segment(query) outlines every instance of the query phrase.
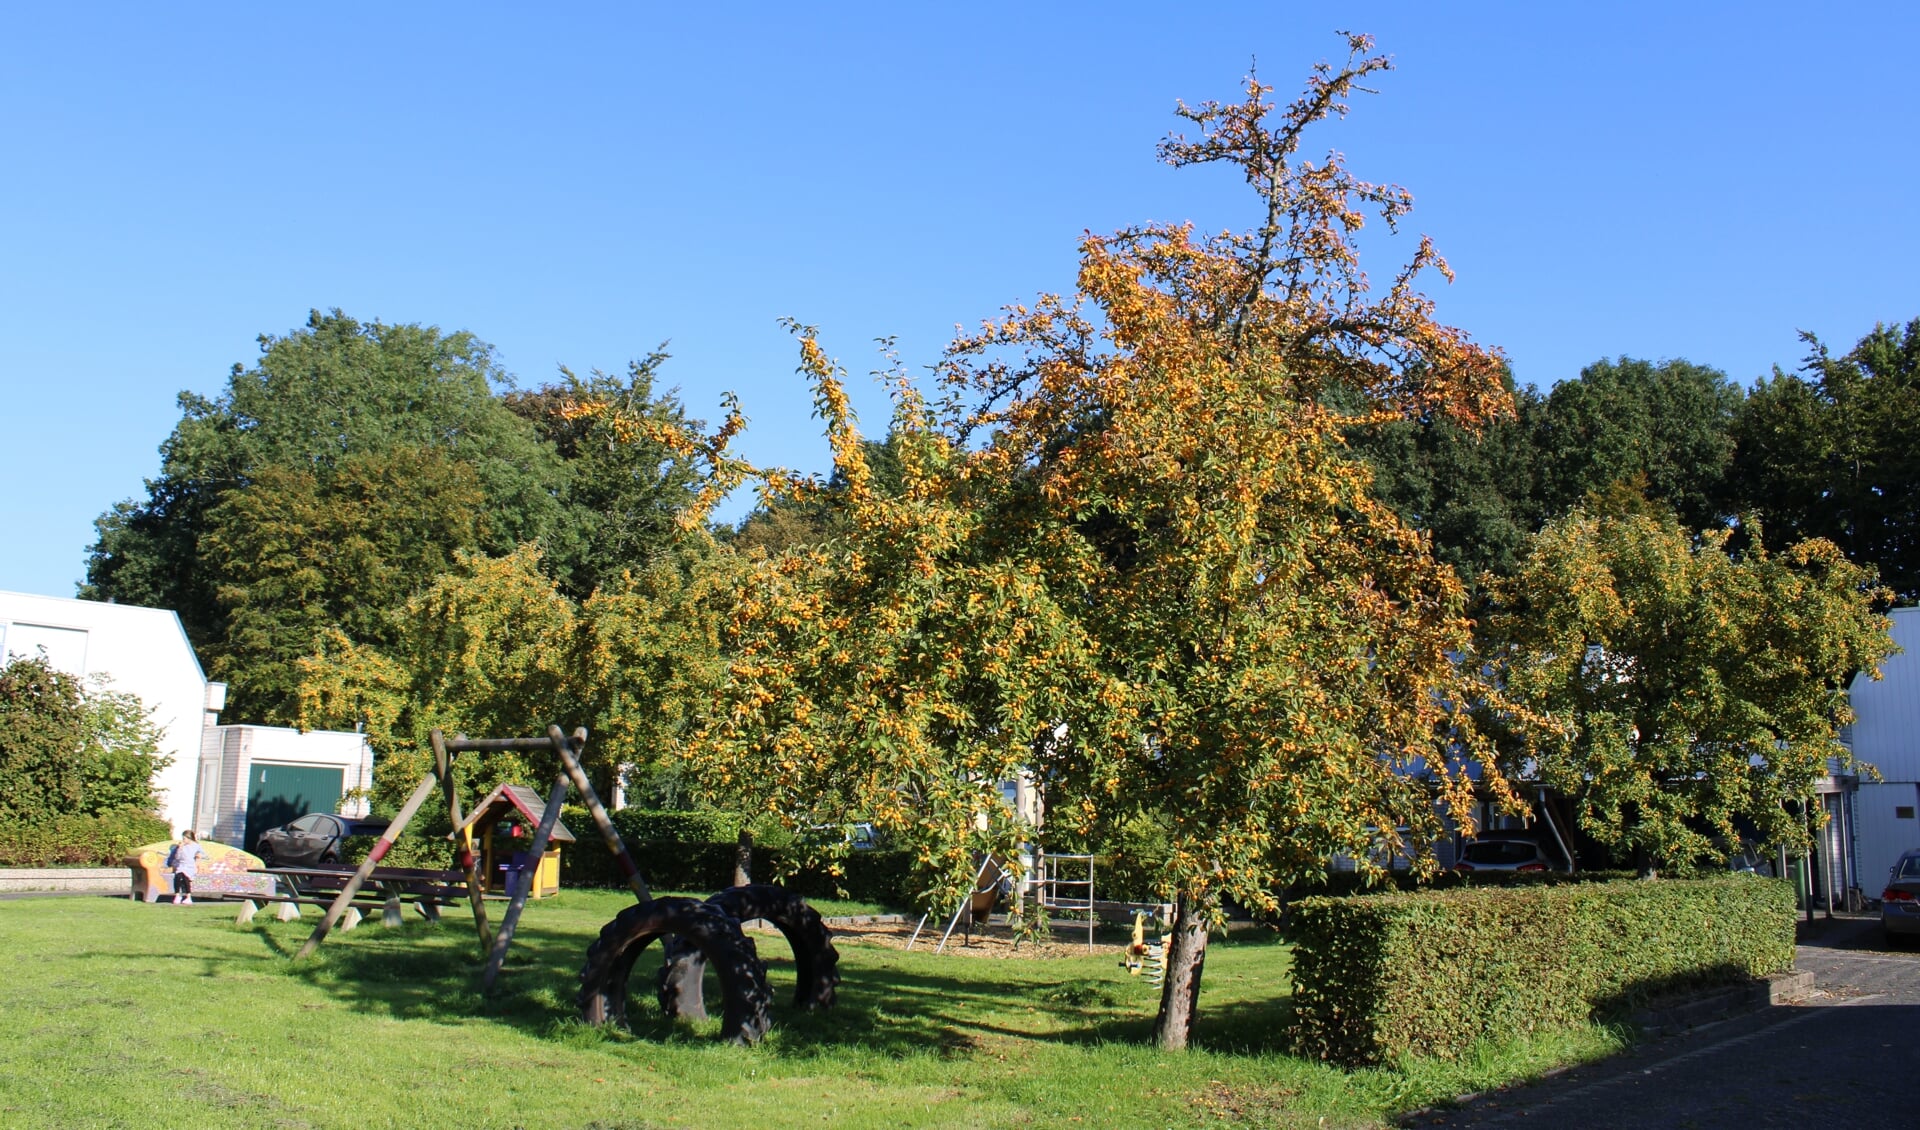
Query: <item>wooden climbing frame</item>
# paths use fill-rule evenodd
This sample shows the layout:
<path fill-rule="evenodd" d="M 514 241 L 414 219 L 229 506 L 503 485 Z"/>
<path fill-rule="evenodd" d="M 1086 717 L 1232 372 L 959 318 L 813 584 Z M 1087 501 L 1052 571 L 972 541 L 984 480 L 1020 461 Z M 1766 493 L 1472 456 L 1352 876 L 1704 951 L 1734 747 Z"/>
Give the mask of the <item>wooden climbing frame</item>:
<path fill-rule="evenodd" d="M 454 756 L 463 752 L 551 749 L 561 764 L 529 851 L 534 859 L 543 858 L 560 811 L 572 788 L 579 790 L 600 833 L 627 882 L 641 903 L 651 900 L 650 892 L 579 761 L 589 733 L 580 727 L 569 736 L 556 725 L 549 725 L 543 737 L 474 739 L 459 734 L 448 740 L 437 728 L 430 736 L 434 763 L 328 909 L 324 917 L 296 955 L 296 961 L 314 953 L 347 910 L 382 858 L 437 787 L 445 796 L 452 828 L 460 829 L 464 823 L 453 773 Z M 457 853 L 482 950 L 487 954 L 482 987 L 489 991 L 499 975 L 534 878 L 531 869 L 513 874 L 510 884 L 508 906 L 497 931 L 490 930 L 484 902 L 484 882 L 469 838 L 461 837 Z"/>

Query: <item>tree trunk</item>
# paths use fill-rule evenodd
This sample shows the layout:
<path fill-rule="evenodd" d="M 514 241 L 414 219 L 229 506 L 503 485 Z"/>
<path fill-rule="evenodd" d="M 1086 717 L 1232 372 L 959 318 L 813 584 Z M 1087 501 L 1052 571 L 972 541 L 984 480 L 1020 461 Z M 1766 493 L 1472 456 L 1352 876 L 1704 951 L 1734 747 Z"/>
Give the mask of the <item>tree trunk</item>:
<path fill-rule="evenodd" d="M 751 864 L 753 839 L 750 831 L 742 829 L 738 834 L 734 856 L 733 879 L 733 887 L 745 886 L 751 883 Z"/>
<path fill-rule="evenodd" d="M 1209 939 L 1200 906 L 1182 895 L 1177 901 L 1168 948 L 1166 972 L 1154 1034 L 1155 1044 L 1163 1050 L 1184 1050 L 1188 1045 L 1196 1015 L 1206 950 Z"/>

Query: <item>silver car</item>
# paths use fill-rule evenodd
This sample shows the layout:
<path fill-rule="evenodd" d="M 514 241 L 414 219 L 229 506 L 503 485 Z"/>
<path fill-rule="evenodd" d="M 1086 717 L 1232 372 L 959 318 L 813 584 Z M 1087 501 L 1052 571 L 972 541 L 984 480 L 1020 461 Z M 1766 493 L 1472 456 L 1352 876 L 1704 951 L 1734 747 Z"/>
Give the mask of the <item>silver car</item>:
<path fill-rule="evenodd" d="M 1566 865 L 1531 834 L 1496 831 L 1489 831 L 1464 844 L 1452 869 L 1458 872 L 1538 872 L 1567 870 Z"/>
<path fill-rule="evenodd" d="M 1890 872 L 1889 882 L 1881 897 L 1881 923 L 1889 941 L 1920 933 L 1920 849 L 1905 852 Z"/>

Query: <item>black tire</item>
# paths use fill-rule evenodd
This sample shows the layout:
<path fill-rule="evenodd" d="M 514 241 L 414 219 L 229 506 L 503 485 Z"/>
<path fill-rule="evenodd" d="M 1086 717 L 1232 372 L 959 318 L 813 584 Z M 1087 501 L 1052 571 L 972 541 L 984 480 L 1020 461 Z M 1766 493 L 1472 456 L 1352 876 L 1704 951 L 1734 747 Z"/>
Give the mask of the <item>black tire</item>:
<path fill-rule="evenodd" d="M 795 1007 L 802 1010 L 832 1008 L 840 979 L 837 950 L 820 915 L 800 897 L 775 884 L 756 884 L 723 890 L 706 901 L 740 923 L 760 918 L 772 922 L 785 937 L 793 953 L 796 970 Z M 698 950 L 670 940 L 664 949 L 656 995 L 667 1016 L 697 1019 L 705 1016 L 702 984 L 705 962 Z"/>
<path fill-rule="evenodd" d="M 263 866 L 270 867 L 275 866 L 275 856 L 272 847 L 263 843 L 257 846 L 257 853 L 262 862 Z"/>
<path fill-rule="evenodd" d="M 757 1043 L 768 1031 L 770 996 L 753 942 L 741 933 L 738 922 L 714 906 L 689 898 L 663 898 L 631 906 L 606 925 L 589 949 L 580 976 L 582 985 L 577 998 L 583 1019 L 590 1024 L 616 1023 L 627 1026 L 628 980 L 637 957 L 656 939 L 674 937 L 685 941 L 717 970 L 724 999 L 722 1040 L 749 1045 Z"/>

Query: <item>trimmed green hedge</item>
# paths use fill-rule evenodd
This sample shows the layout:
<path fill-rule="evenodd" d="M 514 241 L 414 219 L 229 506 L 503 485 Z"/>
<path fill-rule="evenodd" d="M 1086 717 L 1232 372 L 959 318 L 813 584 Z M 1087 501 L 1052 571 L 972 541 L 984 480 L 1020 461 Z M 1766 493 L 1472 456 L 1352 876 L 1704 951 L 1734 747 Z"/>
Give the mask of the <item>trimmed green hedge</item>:
<path fill-rule="evenodd" d="M 756 846 L 752 858 L 752 878 L 761 881 L 778 881 L 804 897 L 841 897 L 902 907 L 912 905 L 911 853 L 900 851 L 853 851 L 843 859 L 844 876 L 834 877 L 817 868 L 799 867 L 797 858 L 790 850 Z M 651 887 L 664 890 L 716 891 L 732 884 L 736 842 L 688 842 L 636 840 L 622 836 L 641 873 Z M 625 885 L 610 855 L 596 837 L 578 833 L 581 839 L 562 853 L 562 884 L 569 887 L 617 887 Z"/>
<path fill-rule="evenodd" d="M 1637 873 L 1630 871 L 1599 870 L 1526 872 L 1512 871 L 1483 871 L 1468 873 L 1448 870 L 1442 871 L 1423 881 L 1402 870 L 1374 883 L 1356 871 L 1330 871 L 1310 882 L 1293 887 L 1289 893 L 1296 899 L 1314 896 L 1366 896 L 1416 891 L 1548 886 L 1612 882 L 1637 878 Z"/>
<path fill-rule="evenodd" d="M 1670 989 L 1763 976 L 1792 966 L 1794 940 L 1794 893 L 1787 883 L 1748 875 L 1696 880 L 1645 880 L 1307 899 L 1296 905 L 1292 1043 L 1297 1054 L 1358 1066 L 1414 1055 L 1452 1058 L 1481 1036 L 1507 1037 L 1620 1013 L 1646 998 Z"/>
<path fill-rule="evenodd" d="M 614 812 L 610 815 L 617 831 L 626 841 L 668 841 L 698 843 L 735 842 L 746 821 L 740 813 L 715 810 L 651 810 L 628 807 Z M 568 805 L 564 810 L 562 818 L 576 835 L 584 839 L 595 834 L 591 819 L 585 808 Z"/>
<path fill-rule="evenodd" d="M 145 811 L 126 810 L 94 816 L 68 815 L 36 821 L 14 823 L 0 828 L 0 867 L 43 867 L 61 865 L 114 866 L 136 847 L 171 840 L 173 830 L 167 821 Z"/>

